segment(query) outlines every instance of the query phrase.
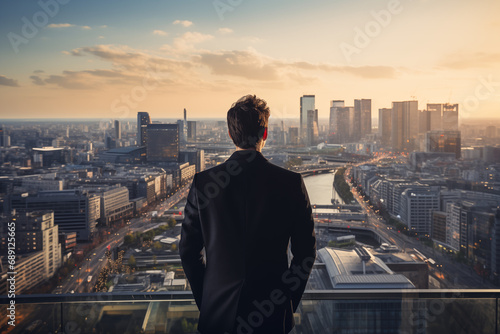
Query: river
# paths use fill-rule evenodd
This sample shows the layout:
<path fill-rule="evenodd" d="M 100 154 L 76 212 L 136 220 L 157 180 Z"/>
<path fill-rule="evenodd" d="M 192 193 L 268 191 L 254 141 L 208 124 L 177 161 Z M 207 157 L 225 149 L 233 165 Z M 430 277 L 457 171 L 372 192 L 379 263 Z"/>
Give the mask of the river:
<path fill-rule="evenodd" d="M 327 173 L 304 177 L 304 181 L 306 186 L 311 204 L 331 205 L 331 199 L 337 199 L 340 203 L 344 203 L 333 187 L 334 173 Z"/>
<path fill-rule="evenodd" d="M 340 203 L 344 203 L 333 187 L 334 173 L 327 173 L 305 177 L 304 181 L 307 189 L 311 204 L 331 204 L 332 197 L 339 200 Z M 322 247 L 326 246 L 328 241 L 330 240 L 330 236 L 341 236 L 343 235 L 354 234 L 357 242 L 369 245 L 375 248 L 380 246 L 379 242 L 374 238 L 370 236 L 360 234 L 355 231 L 347 232 L 341 233 L 330 233 L 323 238 L 320 238 L 319 245 Z M 350 225 L 347 221 L 345 225 Z M 322 209 L 316 209 L 313 211 L 320 210 Z"/>

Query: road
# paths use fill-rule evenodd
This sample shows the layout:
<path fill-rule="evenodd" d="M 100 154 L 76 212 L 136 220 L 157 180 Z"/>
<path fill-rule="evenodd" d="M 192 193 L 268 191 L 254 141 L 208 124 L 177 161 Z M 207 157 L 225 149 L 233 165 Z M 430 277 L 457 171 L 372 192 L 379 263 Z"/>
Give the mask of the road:
<path fill-rule="evenodd" d="M 141 232 L 148 228 L 152 227 L 151 222 L 151 211 L 157 211 L 159 216 L 163 215 L 165 211 L 170 209 L 177 203 L 187 196 L 190 185 L 189 183 L 180 189 L 173 195 L 162 202 L 141 217 L 134 218 L 125 226 L 110 236 L 110 239 L 95 248 L 80 265 L 73 270 L 65 281 L 52 292 L 55 293 L 74 293 L 91 292 L 92 287 L 101 270 L 107 262 L 105 255 L 108 245 L 111 250 L 121 243 L 126 234 L 132 232 Z M 92 275 L 92 281 L 88 283 L 87 278 Z"/>
<path fill-rule="evenodd" d="M 348 177 L 351 173 L 352 165 L 347 167 L 345 174 L 345 178 L 350 187 L 354 197 L 366 213 L 368 218 L 368 224 L 388 240 L 389 240 L 404 252 L 413 251 L 414 248 L 423 254 L 428 258 L 432 258 L 435 261 L 437 266 L 431 267 L 430 271 L 441 284 L 441 288 L 468 288 L 483 289 L 496 288 L 496 286 L 486 280 L 486 282 L 474 272 L 471 267 L 457 262 L 449 255 L 445 255 L 433 248 L 423 244 L 417 240 L 397 231 L 393 226 L 388 226 L 382 217 L 379 216 L 369 204 L 356 190 L 349 181 Z M 361 163 L 356 165 L 375 162 L 388 156 L 383 156 L 370 161 Z"/>

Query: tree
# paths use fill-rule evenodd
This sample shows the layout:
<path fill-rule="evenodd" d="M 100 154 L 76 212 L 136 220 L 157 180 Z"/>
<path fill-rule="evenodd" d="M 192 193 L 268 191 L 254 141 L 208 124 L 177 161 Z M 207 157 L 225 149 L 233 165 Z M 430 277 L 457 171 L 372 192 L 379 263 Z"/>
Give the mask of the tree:
<path fill-rule="evenodd" d="M 133 239 L 135 239 L 133 235 L 131 234 L 127 234 L 126 236 L 125 234 L 124 240 L 124 244 L 128 245 L 133 244 L 135 240 Z"/>
<path fill-rule="evenodd" d="M 292 158 L 285 162 L 285 166 L 286 168 L 290 168 L 294 166 L 301 166 L 302 164 L 302 159 L 300 158 Z"/>
<path fill-rule="evenodd" d="M 168 222 L 168 226 L 171 228 L 175 227 L 176 223 L 176 220 L 172 217 L 170 218 L 169 218 Z"/>
<path fill-rule="evenodd" d="M 176 250 L 177 252 L 177 248 L 178 248 L 176 244 L 172 244 L 171 246 L 171 250 L 175 252 Z"/>
<path fill-rule="evenodd" d="M 157 251 L 162 250 L 163 246 L 162 246 L 161 242 L 157 241 L 153 244 L 153 249 Z"/>
<path fill-rule="evenodd" d="M 135 267 L 136 265 L 136 260 L 134 256 L 132 255 L 130 255 L 129 259 L 128 257 L 128 262 L 129 266 Z"/>
<path fill-rule="evenodd" d="M 152 257 L 153 261 L 153 264 L 156 265 L 157 263 L 157 259 L 156 255 L 153 255 L 153 259 Z"/>

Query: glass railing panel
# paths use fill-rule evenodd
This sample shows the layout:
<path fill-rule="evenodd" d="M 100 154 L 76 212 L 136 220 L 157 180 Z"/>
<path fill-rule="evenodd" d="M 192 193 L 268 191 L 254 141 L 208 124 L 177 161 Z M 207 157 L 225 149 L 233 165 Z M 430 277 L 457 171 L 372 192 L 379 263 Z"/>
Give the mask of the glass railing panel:
<path fill-rule="evenodd" d="M 0 321 L 0 333 L 61 333 L 60 327 L 61 325 L 61 303 L 43 303 L 42 299 L 39 303 L 16 303 L 14 309 L 12 310 L 7 309 L 8 305 L 1 305 L 2 311 L 2 318 Z M 15 318 L 15 326 L 11 326 L 9 323 L 11 313 Z"/>
<path fill-rule="evenodd" d="M 498 292 L 471 292 L 459 293 L 455 296 L 453 292 L 420 292 L 381 293 L 376 291 L 352 292 L 306 293 L 295 316 L 296 327 L 292 333 L 300 334 L 317 333 L 400 333 L 404 334 L 423 333 L 437 334 L 456 333 L 498 333 Z M 183 294 L 136 294 L 116 296 L 104 294 L 97 296 L 91 294 L 86 296 L 67 295 L 20 298 L 16 304 L 16 327 L 11 327 L 3 322 L 0 332 L 6 333 L 195 333 L 199 312 L 189 292 Z M 2 309 L 7 307 L 6 299 L 1 297 Z"/>
<path fill-rule="evenodd" d="M 147 302 L 143 301 L 137 302 L 126 301 L 124 302 L 75 303 L 71 303 L 64 308 L 63 322 L 65 327 L 70 327 L 74 332 L 83 333 L 191 333 L 196 333 L 197 322 L 199 314 L 196 304 L 190 301 L 153 301 Z"/>
<path fill-rule="evenodd" d="M 413 301 L 414 307 L 414 311 L 410 314 L 413 318 L 412 322 L 411 333 L 429 333 L 433 334 L 452 333 L 474 334 L 475 333 L 497 333 L 497 328 L 496 324 L 497 318 L 496 299 L 483 298 L 477 299 L 459 298 L 461 299 L 419 299 Z"/>
<path fill-rule="evenodd" d="M 497 314 L 496 299 L 452 299 L 446 298 L 422 299 L 391 300 L 389 299 L 371 300 L 304 300 L 301 305 L 296 329 L 297 333 L 341 333 L 345 334 L 364 333 L 400 333 L 404 334 L 417 333 L 442 334 L 449 333 L 496 333 Z"/>

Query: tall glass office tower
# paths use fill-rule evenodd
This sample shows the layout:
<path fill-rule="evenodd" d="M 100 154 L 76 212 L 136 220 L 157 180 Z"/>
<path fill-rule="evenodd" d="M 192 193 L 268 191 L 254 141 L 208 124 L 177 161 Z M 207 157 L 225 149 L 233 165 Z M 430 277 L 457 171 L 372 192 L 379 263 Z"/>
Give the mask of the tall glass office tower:
<path fill-rule="evenodd" d="M 147 146 L 147 126 L 152 123 L 148 112 L 138 112 L 137 117 L 137 146 Z"/>
<path fill-rule="evenodd" d="M 309 112 L 309 124 L 313 127 L 314 121 L 311 122 L 311 120 L 317 119 L 317 110 L 315 107 L 315 95 L 305 95 L 300 98 L 300 141 L 302 144 L 311 145 L 311 143 L 307 143 L 313 139 L 310 137 L 308 141 L 308 134 L 314 133 L 314 129 L 308 130 L 308 112 L 310 109 L 313 113 L 312 116 Z"/>

